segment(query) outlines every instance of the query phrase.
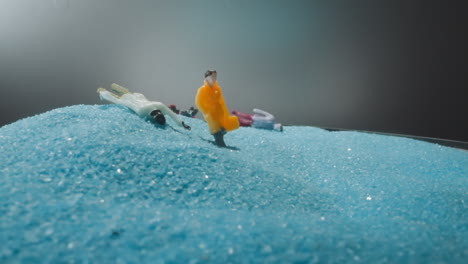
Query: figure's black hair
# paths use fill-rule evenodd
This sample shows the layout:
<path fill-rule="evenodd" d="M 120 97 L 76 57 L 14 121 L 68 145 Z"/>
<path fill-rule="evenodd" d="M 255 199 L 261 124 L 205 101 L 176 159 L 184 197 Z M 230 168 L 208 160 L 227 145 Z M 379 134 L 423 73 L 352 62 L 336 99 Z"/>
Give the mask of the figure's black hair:
<path fill-rule="evenodd" d="M 204 76 L 205 76 L 205 78 L 213 74 L 213 73 L 217 73 L 216 70 L 207 70 Z"/>
<path fill-rule="evenodd" d="M 154 119 L 155 122 L 160 125 L 164 125 L 166 122 L 165 116 L 162 114 L 160 110 L 153 110 L 150 114 Z"/>
<path fill-rule="evenodd" d="M 156 122 L 161 125 L 164 125 L 166 122 L 165 116 L 162 114 L 158 114 L 160 115 L 156 115 L 155 118 Z"/>

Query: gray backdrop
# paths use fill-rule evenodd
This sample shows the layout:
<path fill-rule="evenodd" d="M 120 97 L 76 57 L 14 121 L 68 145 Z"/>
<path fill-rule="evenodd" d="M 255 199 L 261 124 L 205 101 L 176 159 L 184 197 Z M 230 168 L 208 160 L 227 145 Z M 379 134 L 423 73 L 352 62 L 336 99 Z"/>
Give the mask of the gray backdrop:
<path fill-rule="evenodd" d="M 255 107 L 270 111 L 283 124 L 304 125 L 398 133 L 468 141 L 467 68 L 466 9 L 451 3 L 435 4 L 413 1 L 367 1 L 185 0 L 150 1 L 126 0 L 0 0 L 0 126 L 59 107 L 80 104 L 100 104 L 95 88 L 116 82 L 134 91 L 142 92 L 150 99 L 186 109 L 193 105 L 197 88 L 202 84 L 204 71 L 215 68 L 229 109 L 250 112 Z"/>

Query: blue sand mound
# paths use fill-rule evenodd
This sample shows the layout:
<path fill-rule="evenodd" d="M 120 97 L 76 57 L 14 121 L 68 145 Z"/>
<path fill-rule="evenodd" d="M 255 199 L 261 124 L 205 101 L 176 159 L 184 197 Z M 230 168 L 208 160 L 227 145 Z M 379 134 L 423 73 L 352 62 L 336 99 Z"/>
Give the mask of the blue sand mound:
<path fill-rule="evenodd" d="M 210 143 L 212 139 L 204 121 L 182 117 L 193 129 L 187 132 L 168 119 L 169 126 L 162 128 L 143 121 L 125 108 L 114 105 L 92 106 L 81 105 L 53 110 L 0 128 L 0 262 L 47 263 L 110 263 L 285 262 L 336 263 L 352 262 L 375 263 L 463 263 L 468 257 L 468 152 L 410 139 L 353 132 L 332 132 L 310 127 L 286 127 L 284 133 L 248 128 L 241 128 L 226 135 L 225 140 L 231 149 L 219 148 Z"/>

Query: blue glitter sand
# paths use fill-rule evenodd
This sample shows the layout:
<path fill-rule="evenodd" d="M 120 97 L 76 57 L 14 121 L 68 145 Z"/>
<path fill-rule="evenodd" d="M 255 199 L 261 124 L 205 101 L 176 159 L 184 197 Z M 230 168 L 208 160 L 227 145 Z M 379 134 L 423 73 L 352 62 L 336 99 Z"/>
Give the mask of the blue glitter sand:
<path fill-rule="evenodd" d="M 0 128 L 0 263 L 114 263 L 283 262 L 338 263 L 352 262 L 373 263 L 466 263 L 468 256 L 468 152 L 411 139 L 353 132 L 331 132 L 311 127 L 285 127 L 284 133 L 248 128 L 241 128 L 226 135 L 225 140 L 231 149 L 219 148 L 213 145 L 206 124 L 200 120 L 181 117 L 193 130 L 185 131 L 170 120 L 164 129 L 143 121 L 127 109 L 114 105 L 90 106 L 81 105 L 53 110 Z"/>

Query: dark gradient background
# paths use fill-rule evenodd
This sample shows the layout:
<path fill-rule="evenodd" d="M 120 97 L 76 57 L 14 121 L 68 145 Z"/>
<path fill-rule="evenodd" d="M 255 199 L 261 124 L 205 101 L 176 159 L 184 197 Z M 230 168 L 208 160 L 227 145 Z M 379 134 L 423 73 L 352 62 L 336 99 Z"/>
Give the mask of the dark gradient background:
<path fill-rule="evenodd" d="M 90 0 L 0 0 L 0 126 L 62 106 L 101 103 L 95 90 L 100 86 L 109 87 L 113 81 L 142 93 L 150 99 L 185 109 L 193 105 L 197 88 L 202 84 L 204 72 L 209 68 L 215 68 L 229 108 L 249 112 L 255 107 L 270 111 L 282 124 L 305 125 L 395 133 L 468 141 L 468 103 L 467 8 L 451 1 L 432 4 L 426 1 L 311 1 L 249 0 L 156 1 Z"/>

